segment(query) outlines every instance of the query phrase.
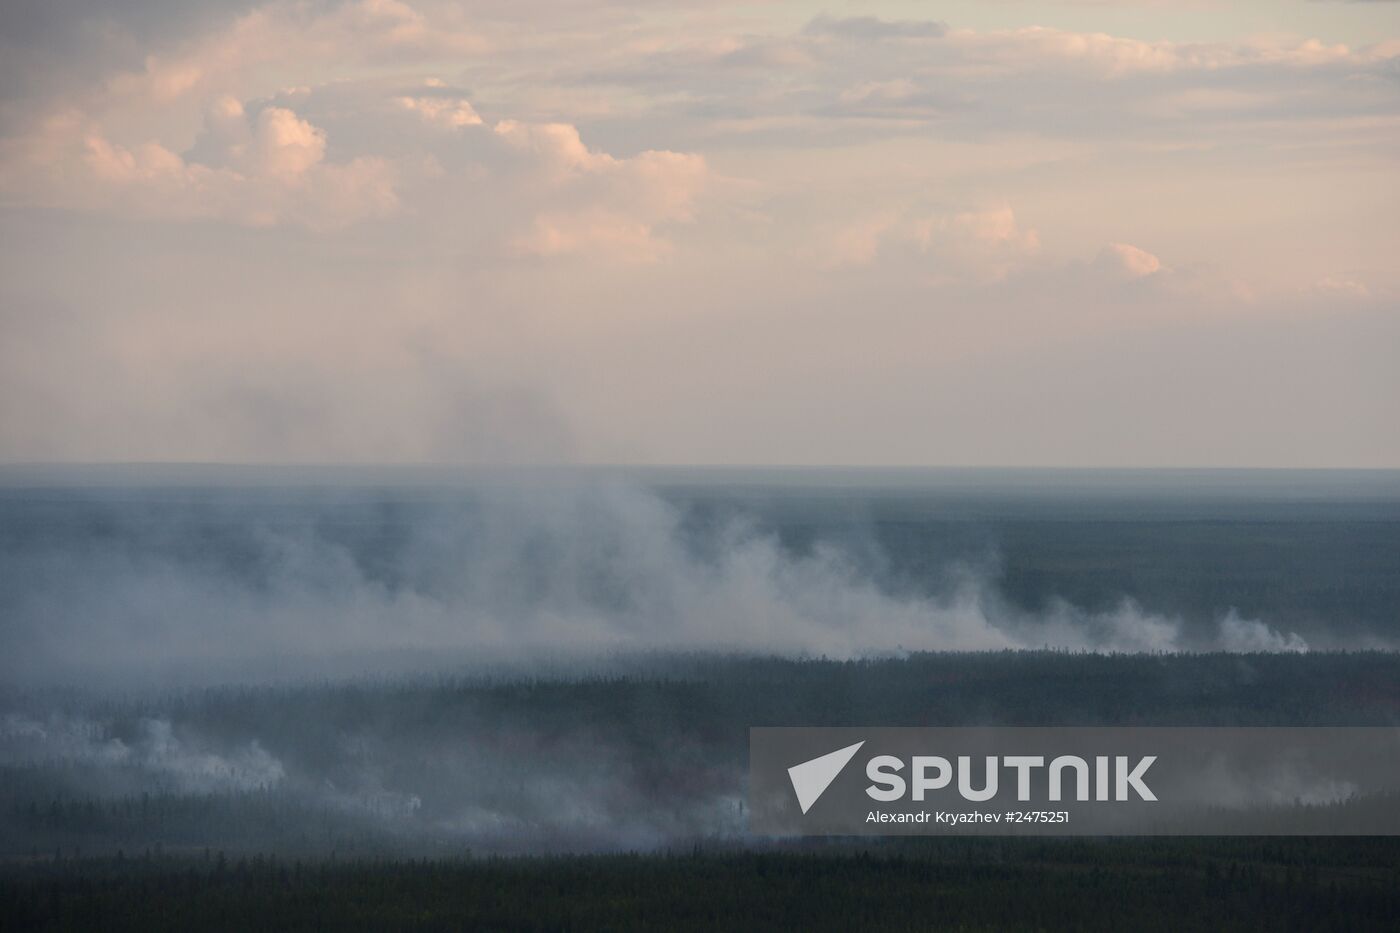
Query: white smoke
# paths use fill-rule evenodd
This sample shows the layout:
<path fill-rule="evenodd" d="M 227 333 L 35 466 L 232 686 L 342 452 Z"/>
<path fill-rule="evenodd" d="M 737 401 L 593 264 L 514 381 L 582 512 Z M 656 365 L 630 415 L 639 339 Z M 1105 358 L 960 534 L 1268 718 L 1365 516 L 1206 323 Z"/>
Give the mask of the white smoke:
<path fill-rule="evenodd" d="M 1217 756 L 1197 775 L 1195 781 L 1182 792 L 1183 799 L 1198 801 L 1203 805 L 1231 810 L 1246 810 L 1264 807 L 1313 806 L 1334 806 L 1354 798 L 1361 792 L 1357 784 L 1302 766 L 1298 761 L 1278 760 L 1265 767 L 1254 767 L 1245 772 L 1228 762 L 1224 756 Z"/>
<path fill-rule="evenodd" d="M 1283 633 L 1257 620 L 1250 620 L 1240 617 L 1235 609 L 1231 608 L 1220 624 L 1220 643 L 1222 650 L 1238 652 L 1305 652 L 1310 648 L 1305 640 L 1295 633 Z"/>
<path fill-rule="evenodd" d="M 389 658 L 522 658 L 635 650 L 721 649 L 846 658 L 887 651 L 1049 648 L 1111 652 L 1238 651 L 1305 651 L 1303 638 L 1229 611 L 1210 635 L 1187 629 L 1182 620 L 1146 611 L 1128 598 L 1108 611 L 1089 611 L 1059 600 L 1042 613 L 1026 614 L 999 596 L 992 573 L 964 567 L 931 592 L 893 592 L 846 550 L 826 543 L 798 553 L 748 523 L 734 521 L 699 537 L 683 526 L 683 514 L 657 495 L 625 485 L 521 485 L 502 488 L 409 526 L 381 567 L 307 525 L 259 527 L 241 561 L 259 574 L 237 573 L 196 546 L 165 548 L 110 547 L 36 559 L 10 626 L 12 649 L 0 666 L 15 681 L 175 669 L 210 670 L 238 678 L 257 677 L 279 662 L 287 673 L 388 670 Z"/>
<path fill-rule="evenodd" d="M 127 739 L 114 735 L 111 726 L 79 717 L 54 712 L 41 720 L 12 711 L 0 719 L 0 760 L 6 764 L 18 762 L 72 763 L 134 770 L 150 780 L 154 786 L 182 793 L 212 793 L 255 790 L 274 786 L 284 778 L 284 766 L 255 740 L 221 754 L 180 739 L 168 718 L 148 718 L 138 721 L 134 738 Z"/>

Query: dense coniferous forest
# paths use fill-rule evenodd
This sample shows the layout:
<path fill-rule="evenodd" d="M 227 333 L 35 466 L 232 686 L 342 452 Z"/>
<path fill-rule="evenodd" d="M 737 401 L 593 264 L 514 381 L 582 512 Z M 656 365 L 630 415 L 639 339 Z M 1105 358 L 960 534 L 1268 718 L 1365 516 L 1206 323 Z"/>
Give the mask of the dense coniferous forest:
<path fill-rule="evenodd" d="M 170 692 L 118 701 L 47 692 L 9 695 L 13 741 L 17 714 L 86 750 L 76 759 L 12 763 L 3 770 L 4 865 L 0 870 L 0 914 L 11 929 L 452 929 L 552 930 L 583 929 L 1315 930 L 1393 929 L 1400 912 L 1400 838 L 1242 838 L 763 840 L 746 835 L 742 800 L 748 724 L 852 724 L 1379 725 L 1400 719 L 1400 663 L 1392 653 L 1119 656 L 1061 652 L 924 655 L 853 661 L 647 654 L 597 659 L 591 671 L 525 677 L 505 669 L 466 677 Z"/>
<path fill-rule="evenodd" d="M 180 859 L 143 854 L 98 860 L 47 859 L 8 869 L 0 879 L 0 911 L 10 929 L 144 931 L 202 929 L 372 930 L 417 929 L 563 930 L 863 929 L 989 931 L 1014 930 L 1151 931 L 1392 931 L 1400 914 L 1400 845 L 1393 839 L 1236 839 L 1205 840 L 917 840 L 879 846 L 809 845 L 798 851 L 698 851 L 680 854 L 415 861 L 300 861 L 226 857 L 218 852 Z"/>

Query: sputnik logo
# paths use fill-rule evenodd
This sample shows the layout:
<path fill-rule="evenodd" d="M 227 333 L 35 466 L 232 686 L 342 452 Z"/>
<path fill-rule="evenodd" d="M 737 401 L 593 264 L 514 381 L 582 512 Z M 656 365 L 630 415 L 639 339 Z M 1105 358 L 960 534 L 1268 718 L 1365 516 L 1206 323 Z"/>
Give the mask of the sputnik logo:
<path fill-rule="evenodd" d="M 788 773 L 802 812 L 806 814 L 864 744 L 864 740 L 854 744 L 790 767 Z"/>

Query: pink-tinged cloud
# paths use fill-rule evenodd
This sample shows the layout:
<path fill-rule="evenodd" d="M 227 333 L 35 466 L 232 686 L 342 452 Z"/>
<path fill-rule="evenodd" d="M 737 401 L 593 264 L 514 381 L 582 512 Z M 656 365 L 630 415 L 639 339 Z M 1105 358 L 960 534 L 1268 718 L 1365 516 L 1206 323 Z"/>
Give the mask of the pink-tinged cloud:
<path fill-rule="evenodd" d="M 1098 258 L 1098 264 L 1112 274 L 1131 279 L 1137 279 L 1152 275 L 1164 268 L 1159 258 L 1151 253 L 1132 245 L 1124 243 L 1113 243 L 1104 247 Z"/>

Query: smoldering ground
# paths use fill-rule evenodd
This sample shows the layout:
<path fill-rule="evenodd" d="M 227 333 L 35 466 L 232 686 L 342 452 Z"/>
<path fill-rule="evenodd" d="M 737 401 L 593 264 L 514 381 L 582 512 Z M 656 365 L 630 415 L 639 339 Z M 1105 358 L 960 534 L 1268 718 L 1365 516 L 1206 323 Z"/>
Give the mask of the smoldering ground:
<path fill-rule="evenodd" d="M 844 661 L 686 654 L 614 661 L 611 669 L 537 676 L 393 679 L 350 683 L 201 689 L 122 699 L 48 691 L 8 691 L 0 724 L 0 855 L 200 849 L 307 854 L 588 851 L 763 843 L 748 833 L 745 805 L 750 725 L 1391 725 L 1400 721 L 1394 690 L 1400 659 L 1395 653 L 1136 654 L 996 652 L 930 654 Z M 1215 805 L 1245 811 L 1262 804 L 1348 805 L 1355 790 L 1285 768 L 1267 779 L 1216 768 L 1203 775 Z"/>

